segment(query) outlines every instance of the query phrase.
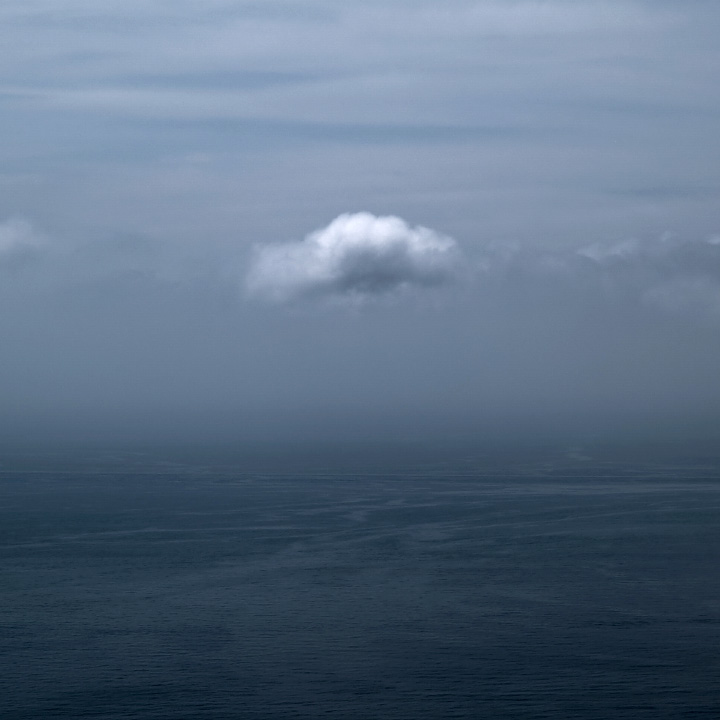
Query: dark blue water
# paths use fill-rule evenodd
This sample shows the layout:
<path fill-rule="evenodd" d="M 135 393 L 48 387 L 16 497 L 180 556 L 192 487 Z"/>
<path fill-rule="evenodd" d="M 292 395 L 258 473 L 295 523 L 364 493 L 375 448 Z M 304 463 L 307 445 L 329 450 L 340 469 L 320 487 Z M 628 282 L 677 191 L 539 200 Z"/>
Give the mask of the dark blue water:
<path fill-rule="evenodd" d="M 242 718 L 720 718 L 720 481 L 708 470 L 614 474 L 585 467 L 582 476 L 525 472 L 504 477 L 473 471 L 383 474 L 251 474 L 239 472 L 6 472 L 1 474 L 0 711 L 1 718 L 205 719 Z"/>

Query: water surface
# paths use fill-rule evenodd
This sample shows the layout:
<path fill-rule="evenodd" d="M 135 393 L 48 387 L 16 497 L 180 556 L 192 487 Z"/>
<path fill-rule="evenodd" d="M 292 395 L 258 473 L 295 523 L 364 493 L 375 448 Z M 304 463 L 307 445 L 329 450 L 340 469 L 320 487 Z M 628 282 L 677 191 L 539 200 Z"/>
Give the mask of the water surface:
<path fill-rule="evenodd" d="M 720 573 L 720 483 L 712 468 L 619 470 L 585 463 L 581 469 L 529 467 L 517 472 L 444 466 L 425 472 L 255 472 L 161 468 L 66 471 L 6 471 L 0 475 L 1 641 L 0 714 L 8 718 L 88 718 L 122 720 L 257 718 L 720 718 Z"/>

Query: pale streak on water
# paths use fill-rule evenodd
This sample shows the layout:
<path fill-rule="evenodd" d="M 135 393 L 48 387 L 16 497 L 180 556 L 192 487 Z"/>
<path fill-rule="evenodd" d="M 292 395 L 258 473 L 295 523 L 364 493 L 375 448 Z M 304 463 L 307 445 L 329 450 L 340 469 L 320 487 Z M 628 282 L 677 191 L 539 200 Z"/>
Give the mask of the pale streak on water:
<path fill-rule="evenodd" d="M 0 588 L 0 717 L 11 720 L 69 718 L 128 720 L 259 718 L 579 718 L 720 718 L 720 481 L 713 471 L 609 475 L 586 470 L 583 476 L 547 477 L 530 473 L 504 477 L 464 473 L 250 475 L 239 473 L 0 473 L 2 584 Z"/>

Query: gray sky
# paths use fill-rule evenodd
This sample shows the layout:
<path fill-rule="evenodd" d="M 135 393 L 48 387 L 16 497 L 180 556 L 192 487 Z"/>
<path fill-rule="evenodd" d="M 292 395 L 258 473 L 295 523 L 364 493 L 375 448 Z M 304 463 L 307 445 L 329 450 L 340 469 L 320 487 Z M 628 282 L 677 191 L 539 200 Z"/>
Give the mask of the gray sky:
<path fill-rule="evenodd" d="M 720 419 L 720 99 L 720 5 L 710 0 L 651 1 L 335 0 L 166 2 L 159 0 L 6 0 L 0 8 L 0 157 L 0 441 L 52 438 L 339 438 L 419 438 L 438 431 L 484 433 L 490 428 L 651 418 L 663 423 Z"/>

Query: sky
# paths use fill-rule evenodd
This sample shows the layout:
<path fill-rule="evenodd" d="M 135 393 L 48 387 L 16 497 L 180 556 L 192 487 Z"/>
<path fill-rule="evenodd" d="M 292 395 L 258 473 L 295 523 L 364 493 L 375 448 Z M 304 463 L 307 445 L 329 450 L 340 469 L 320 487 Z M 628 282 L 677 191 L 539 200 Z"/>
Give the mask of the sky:
<path fill-rule="evenodd" d="M 0 8 L 0 442 L 296 441 L 415 440 L 463 435 L 469 442 L 504 433 L 652 424 L 720 428 L 720 46 L 720 5 L 712 0 L 443 0 L 255 0 L 63 0 L 5 0 Z"/>

